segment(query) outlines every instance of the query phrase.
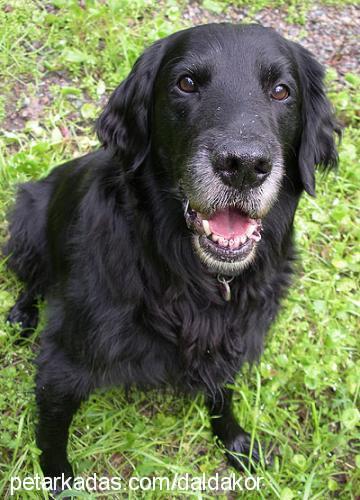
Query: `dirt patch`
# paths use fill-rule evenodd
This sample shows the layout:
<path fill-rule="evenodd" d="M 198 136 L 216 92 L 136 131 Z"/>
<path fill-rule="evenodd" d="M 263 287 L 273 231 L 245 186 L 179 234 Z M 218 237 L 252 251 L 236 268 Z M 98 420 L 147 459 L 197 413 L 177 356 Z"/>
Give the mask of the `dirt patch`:
<path fill-rule="evenodd" d="M 30 120 L 40 120 L 46 114 L 46 110 L 51 104 L 53 100 L 50 87 L 53 85 L 66 86 L 70 86 L 72 82 L 70 78 L 63 72 L 50 72 L 40 81 L 36 90 L 36 95 L 32 92 L 29 97 L 29 87 L 35 83 L 30 80 L 22 83 L 18 81 L 14 83 L 11 95 L 6 91 L 7 99 L 5 106 L 6 117 L 1 124 L 1 128 L 12 131 L 21 130 L 25 127 L 26 122 Z"/>

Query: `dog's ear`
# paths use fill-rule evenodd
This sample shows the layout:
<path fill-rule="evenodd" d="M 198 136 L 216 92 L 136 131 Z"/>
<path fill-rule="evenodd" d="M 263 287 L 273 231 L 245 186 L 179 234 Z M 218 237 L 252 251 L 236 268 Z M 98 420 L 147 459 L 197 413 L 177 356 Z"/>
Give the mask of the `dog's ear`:
<path fill-rule="evenodd" d="M 148 153 L 150 140 L 151 112 L 152 108 L 154 84 L 164 51 L 166 40 L 159 40 L 147 49 L 137 60 L 127 78 L 113 92 L 105 108 L 97 121 L 96 129 L 99 140 L 104 147 L 113 149 L 115 153 L 120 153 L 129 169 L 135 170 L 143 161 Z"/>
<path fill-rule="evenodd" d="M 304 187 L 308 194 L 315 196 L 315 166 L 317 165 L 324 170 L 337 167 L 338 159 L 335 136 L 341 137 L 341 128 L 334 116 L 331 104 L 325 94 L 324 81 L 324 69 L 314 58 L 310 52 L 298 44 L 293 43 L 299 74 L 300 87 L 302 104 L 302 128 L 301 140 L 298 159 L 301 178 Z"/>

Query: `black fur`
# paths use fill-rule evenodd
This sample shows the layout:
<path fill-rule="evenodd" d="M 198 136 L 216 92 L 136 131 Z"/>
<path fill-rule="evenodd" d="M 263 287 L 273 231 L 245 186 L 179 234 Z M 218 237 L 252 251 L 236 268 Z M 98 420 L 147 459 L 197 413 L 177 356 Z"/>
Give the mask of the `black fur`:
<path fill-rule="evenodd" d="M 171 385 L 183 391 L 205 391 L 211 415 L 221 415 L 213 421 L 213 430 L 230 451 L 249 453 L 249 439 L 231 414 L 231 391 L 222 388 L 232 381 L 245 361 L 254 362 L 261 354 L 264 337 L 278 310 L 280 300 L 289 285 L 294 251 L 292 238 L 294 214 L 303 188 L 314 195 L 314 164 L 333 167 L 337 160 L 333 136 L 338 128 L 324 93 L 322 68 L 306 50 L 259 26 L 235 26 L 223 24 L 203 26 L 178 33 L 156 43 L 139 58 L 129 76 L 114 92 L 96 125 L 103 148 L 58 167 L 45 179 L 21 186 L 10 224 L 10 239 L 6 248 L 9 266 L 24 282 L 26 290 L 10 314 L 10 320 L 21 321 L 24 327 L 34 326 L 34 305 L 38 296 L 45 296 L 48 303 L 48 321 L 41 338 L 41 350 L 37 359 L 36 396 L 39 409 L 38 444 L 42 452 L 41 462 L 45 475 L 73 474 L 66 455 L 68 427 L 74 412 L 94 388 L 117 384 L 147 388 Z M 215 137 L 231 135 L 243 110 L 261 113 L 261 135 L 283 151 L 285 169 L 279 194 L 263 220 L 263 232 L 254 261 L 231 282 L 232 300 L 224 301 L 215 275 L 207 270 L 194 252 L 183 212 L 182 196 L 179 183 L 186 161 L 193 153 L 194 138 L 206 134 L 207 126 Z M 207 89 L 207 99 L 193 101 L 190 107 L 173 89 L 176 62 L 188 53 L 197 55 L 199 66 L 205 61 L 199 78 Z M 279 63 L 295 79 L 289 104 L 270 102 L 264 89 Z M 255 133 L 247 114 L 243 126 Z M 232 457 L 232 464 L 241 469 L 241 459 Z M 259 458 L 255 447 L 252 459 Z"/>

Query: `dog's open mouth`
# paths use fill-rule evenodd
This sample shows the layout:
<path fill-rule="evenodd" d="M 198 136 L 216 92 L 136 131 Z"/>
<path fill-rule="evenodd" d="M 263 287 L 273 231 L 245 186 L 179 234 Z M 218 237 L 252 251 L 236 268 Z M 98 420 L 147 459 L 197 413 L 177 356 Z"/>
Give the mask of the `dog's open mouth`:
<path fill-rule="evenodd" d="M 251 218 L 236 207 L 229 207 L 223 208 L 215 212 L 211 215 L 207 216 L 192 209 L 188 201 L 185 205 L 185 217 L 188 228 L 198 237 L 198 244 L 202 251 L 218 261 L 233 263 L 246 259 L 252 252 L 255 245 L 261 238 L 261 220 Z"/>

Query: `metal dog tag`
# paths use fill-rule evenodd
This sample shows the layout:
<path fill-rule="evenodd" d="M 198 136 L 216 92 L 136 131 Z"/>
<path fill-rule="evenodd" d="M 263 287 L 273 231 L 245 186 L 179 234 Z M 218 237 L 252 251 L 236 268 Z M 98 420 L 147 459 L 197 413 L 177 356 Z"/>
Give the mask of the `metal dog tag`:
<path fill-rule="evenodd" d="M 223 277 L 219 275 L 218 275 L 217 279 L 220 284 L 220 290 L 224 300 L 226 301 L 230 301 L 231 299 L 231 291 L 229 283 L 234 279 L 233 277 L 227 280 Z"/>

